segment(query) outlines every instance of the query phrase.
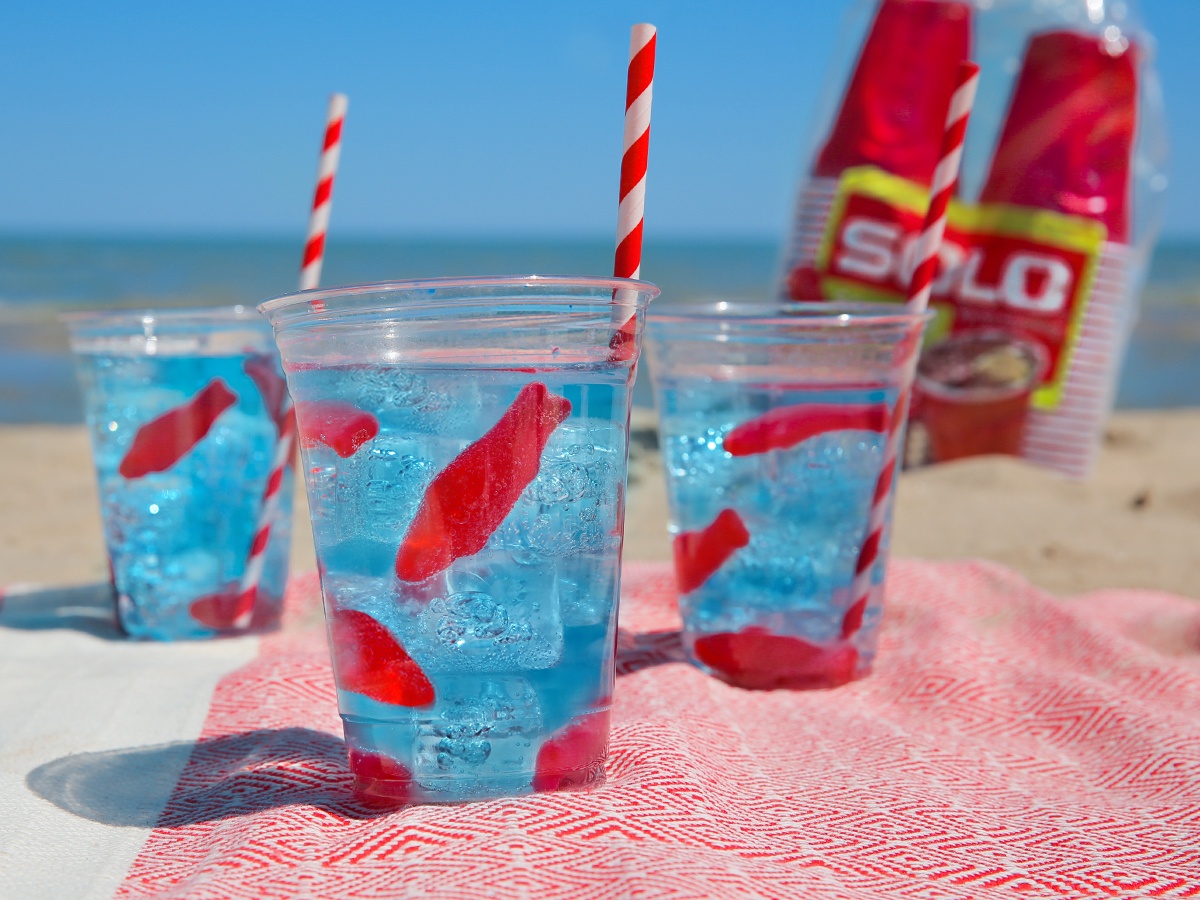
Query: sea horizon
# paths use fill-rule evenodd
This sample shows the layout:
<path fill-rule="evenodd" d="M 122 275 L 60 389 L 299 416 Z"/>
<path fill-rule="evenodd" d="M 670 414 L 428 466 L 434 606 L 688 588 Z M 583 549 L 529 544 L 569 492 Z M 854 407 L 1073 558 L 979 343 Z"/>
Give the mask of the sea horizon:
<path fill-rule="evenodd" d="M 251 305 L 295 289 L 303 238 L 283 233 L 157 232 L 150 234 L 31 230 L 0 232 L 0 423 L 80 422 L 82 413 L 66 338 L 57 316 L 67 310 L 198 305 Z M 329 238 L 322 277 L 324 285 L 476 274 L 606 274 L 612 269 L 612 237 L 585 234 L 537 235 L 430 235 L 351 233 Z M 1141 295 L 1140 315 L 1130 341 L 1116 399 L 1117 408 L 1168 408 L 1200 406 L 1200 237 L 1170 236 L 1158 242 Z M 780 241 L 764 235 L 670 235 L 645 240 L 642 276 L 662 288 L 663 297 L 677 301 L 766 297 L 772 293 L 780 257 Z M 654 403 L 647 378 L 641 377 L 635 390 L 635 404 L 648 407 Z"/>

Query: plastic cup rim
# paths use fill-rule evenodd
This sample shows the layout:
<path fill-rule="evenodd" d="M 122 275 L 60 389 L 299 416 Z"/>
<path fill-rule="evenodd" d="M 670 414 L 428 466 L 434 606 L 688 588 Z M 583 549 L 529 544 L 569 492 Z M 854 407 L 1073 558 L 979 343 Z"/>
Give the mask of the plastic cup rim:
<path fill-rule="evenodd" d="M 513 287 L 518 288 L 583 288 L 603 292 L 631 291 L 651 301 L 661 293 L 657 285 L 647 281 L 600 276 L 528 275 L 506 275 L 502 276 L 441 277 L 362 283 L 292 292 L 265 300 L 256 306 L 259 312 L 269 317 L 277 313 L 306 309 L 314 316 L 339 317 L 345 313 L 339 310 L 325 310 L 313 305 L 337 298 L 360 297 L 377 294 L 460 289 Z M 448 303 L 443 298 L 427 303 L 415 299 L 401 305 L 415 310 L 423 306 L 442 306 Z M 465 303 L 478 302 L 485 305 L 494 302 L 495 298 L 485 297 L 476 298 L 466 297 L 458 298 L 457 302 Z M 381 306 L 376 312 L 398 307 Z M 541 301 L 542 297 L 530 297 L 531 301 Z"/>
<path fill-rule="evenodd" d="M 762 326 L 778 326 L 790 329 L 809 327 L 816 329 L 862 327 L 910 326 L 931 321 L 936 314 L 931 311 L 909 311 L 902 304 L 876 303 L 866 301 L 710 300 L 701 302 L 673 301 L 655 306 L 648 316 L 648 324 L 699 324 L 705 322 L 751 324 Z"/>
<path fill-rule="evenodd" d="M 246 323 L 266 323 L 265 318 L 252 306 L 238 305 L 207 307 L 92 309 L 57 313 L 58 320 L 71 328 L 84 327 L 91 325 L 118 325 L 123 322 L 129 323 L 131 328 L 161 325 L 178 327 L 192 325 L 203 327 L 226 324 L 237 326 Z"/>

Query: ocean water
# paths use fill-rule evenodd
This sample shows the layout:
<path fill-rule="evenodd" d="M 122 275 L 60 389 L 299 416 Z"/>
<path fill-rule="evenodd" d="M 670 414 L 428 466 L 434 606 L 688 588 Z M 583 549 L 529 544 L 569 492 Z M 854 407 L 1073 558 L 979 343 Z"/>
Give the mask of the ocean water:
<path fill-rule="evenodd" d="M 295 289 L 301 247 L 299 238 L 152 238 L 0 236 L 0 423 L 81 422 L 83 414 L 65 335 L 55 316 L 61 311 L 94 308 L 251 304 Z M 613 247 L 607 239 L 448 239 L 375 238 L 330 240 L 322 282 L 327 285 L 421 277 L 488 274 L 605 274 L 610 271 Z M 1117 402 L 1119 408 L 1165 408 L 1200 405 L 1200 242 L 1161 242 L 1150 267 L 1139 318 L 1122 371 Z M 642 274 L 662 288 L 664 298 L 684 300 L 762 296 L 770 290 L 779 257 L 775 241 L 697 239 L 646 242 Z M 649 378 L 642 374 L 635 389 L 634 403 L 652 405 Z"/>

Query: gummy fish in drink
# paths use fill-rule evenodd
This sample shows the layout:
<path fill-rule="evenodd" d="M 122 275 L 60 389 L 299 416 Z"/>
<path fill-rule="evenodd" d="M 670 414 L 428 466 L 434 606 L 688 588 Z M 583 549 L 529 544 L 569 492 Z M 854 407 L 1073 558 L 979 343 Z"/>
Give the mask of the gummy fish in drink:
<path fill-rule="evenodd" d="M 508 330 L 485 321 L 497 310 L 473 310 L 465 322 L 454 319 L 488 284 L 434 281 L 446 295 L 432 301 L 418 287 L 394 286 L 412 302 L 377 312 L 388 292 L 364 286 L 365 296 L 322 291 L 323 313 L 307 314 L 292 297 L 277 301 L 276 328 L 296 406 L 338 698 L 358 796 L 372 803 L 451 802 L 595 785 L 603 779 L 611 701 L 631 379 L 639 335 L 633 331 L 631 358 L 621 360 L 609 350 L 614 286 L 633 285 L 641 289 L 640 310 L 651 288 L 603 279 L 559 288 L 576 302 L 554 297 L 517 299 Z M 529 289 L 520 279 L 510 287 L 519 295 Z"/>
<path fill-rule="evenodd" d="M 132 637 L 172 640 L 265 630 L 278 625 L 290 543 L 291 470 L 283 470 L 269 522 L 259 521 L 279 442 L 290 443 L 291 426 L 282 371 L 265 321 L 252 311 L 237 309 L 66 316 L 84 395 L 98 481 L 102 519 L 115 588 L 118 623 Z M 263 555 L 261 577 L 247 584 L 246 567 L 254 550 Z"/>
<path fill-rule="evenodd" d="M 769 305 L 732 302 L 669 306 L 650 320 L 650 359 L 658 409 L 684 645 L 692 661 L 709 673 L 736 686 L 753 689 L 836 687 L 868 673 L 873 662 L 886 566 L 891 494 L 887 494 L 879 553 L 862 554 L 875 531 L 870 516 L 883 469 L 887 437 L 900 393 L 908 384 L 925 316 L 860 304 L 790 304 L 786 301 Z M 851 594 L 862 558 L 869 559 L 869 602 L 859 604 Z"/>
<path fill-rule="evenodd" d="M 878 609 L 873 609 L 856 641 L 842 641 L 842 627 L 875 484 L 883 463 L 886 421 L 896 393 L 887 389 L 815 392 L 716 382 L 700 385 L 663 376 L 657 380 L 662 432 L 685 644 L 692 658 L 715 674 L 746 687 L 831 687 L 848 682 L 870 668 Z M 785 411 L 796 411 L 792 433 L 778 426 Z M 746 435 L 763 430 L 765 426 L 780 437 L 747 441 Z"/>

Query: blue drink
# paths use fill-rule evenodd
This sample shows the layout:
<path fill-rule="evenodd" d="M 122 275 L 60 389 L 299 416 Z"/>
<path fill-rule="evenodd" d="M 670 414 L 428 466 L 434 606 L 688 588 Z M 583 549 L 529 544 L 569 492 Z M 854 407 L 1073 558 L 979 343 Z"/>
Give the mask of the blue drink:
<path fill-rule="evenodd" d="M 719 312 L 709 307 L 675 308 L 651 321 L 651 358 L 658 408 L 685 647 L 694 663 L 722 680 L 747 688 L 837 687 L 869 671 L 874 657 L 889 539 L 890 494 L 883 515 L 876 553 L 867 548 L 873 502 L 883 472 L 889 431 L 900 390 L 909 382 L 923 319 L 872 307 L 849 307 L 843 320 L 827 306 L 750 307 L 726 304 Z"/>
<path fill-rule="evenodd" d="M 628 443 L 627 423 L 634 358 L 615 359 L 608 346 L 614 282 L 557 285 L 558 295 L 525 298 L 526 282 L 502 282 L 515 295 L 475 309 L 470 302 L 475 283 L 432 282 L 451 296 L 428 301 L 420 285 L 374 286 L 359 294 L 323 291 L 324 316 L 299 308 L 305 294 L 266 305 L 272 315 L 296 407 L 340 709 L 358 795 L 377 802 L 451 802 L 592 785 L 602 780 L 608 740 Z M 379 311 L 383 291 L 404 293 L 409 304 Z M 509 320 L 509 330 L 486 321 L 492 316 Z"/>
<path fill-rule="evenodd" d="M 105 537 L 115 589 L 119 624 L 129 636 L 165 640 L 196 638 L 269 629 L 278 624 L 290 550 L 291 470 L 286 471 L 269 524 L 261 577 L 251 586 L 244 578 L 263 510 L 264 495 L 277 446 L 286 413 L 286 392 L 278 357 L 265 322 L 256 313 L 239 309 L 144 313 L 86 314 L 68 317 L 93 447 Z"/>

